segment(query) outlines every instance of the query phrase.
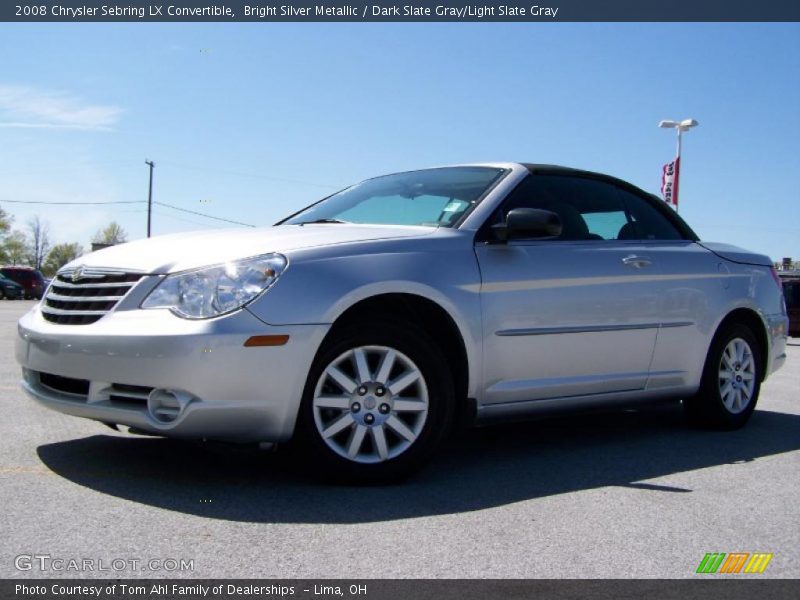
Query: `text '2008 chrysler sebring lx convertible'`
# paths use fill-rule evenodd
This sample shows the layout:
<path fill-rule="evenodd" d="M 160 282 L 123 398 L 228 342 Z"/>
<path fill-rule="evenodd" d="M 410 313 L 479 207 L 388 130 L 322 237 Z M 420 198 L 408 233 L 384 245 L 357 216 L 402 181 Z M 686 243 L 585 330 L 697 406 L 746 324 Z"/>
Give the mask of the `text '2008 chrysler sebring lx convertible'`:
<path fill-rule="evenodd" d="M 64 413 L 168 436 L 296 444 L 321 473 L 363 480 L 384 480 L 407 474 L 428 459 L 457 419 L 477 423 L 541 413 L 680 398 L 690 419 L 713 428 L 732 429 L 744 425 L 755 408 L 762 381 L 785 361 L 787 318 L 780 283 L 769 258 L 731 246 L 701 242 L 685 222 L 660 200 L 616 178 L 562 167 L 505 163 L 427 169 L 373 178 L 328 197 L 269 228 L 162 236 L 101 250 L 73 261 L 58 273 L 42 302 L 20 320 L 17 350 L 25 390 L 44 405 Z"/>

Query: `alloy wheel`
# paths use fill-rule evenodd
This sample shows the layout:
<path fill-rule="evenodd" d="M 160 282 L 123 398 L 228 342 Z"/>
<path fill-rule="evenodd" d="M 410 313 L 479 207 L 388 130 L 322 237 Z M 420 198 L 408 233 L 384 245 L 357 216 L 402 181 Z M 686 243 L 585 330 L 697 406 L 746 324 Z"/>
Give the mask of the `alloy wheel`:
<path fill-rule="evenodd" d="M 720 396 L 725 407 L 731 414 L 738 414 L 745 410 L 753 398 L 756 381 L 756 366 L 753 354 L 749 344 L 743 339 L 738 337 L 731 340 L 723 350 L 719 365 L 718 382 Z"/>
<path fill-rule="evenodd" d="M 328 447 L 339 455 L 353 462 L 365 464 L 382 462 L 395 458 L 410 448 L 420 435 L 428 417 L 429 401 L 428 390 L 422 372 L 409 357 L 395 349 L 385 346 L 370 345 L 356 347 L 340 355 L 323 370 L 316 386 L 312 403 L 314 420 L 318 434 Z"/>

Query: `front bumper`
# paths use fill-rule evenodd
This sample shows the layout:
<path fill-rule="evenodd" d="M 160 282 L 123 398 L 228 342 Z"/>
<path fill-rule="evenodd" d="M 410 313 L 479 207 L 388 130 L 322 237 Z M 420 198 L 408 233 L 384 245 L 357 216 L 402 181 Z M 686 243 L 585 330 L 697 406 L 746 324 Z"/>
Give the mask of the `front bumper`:
<path fill-rule="evenodd" d="M 217 319 L 202 321 L 183 320 L 164 310 L 114 311 L 90 325 L 59 325 L 44 320 L 37 306 L 19 321 L 15 356 L 23 368 L 22 388 L 43 405 L 66 414 L 135 427 L 153 433 L 177 437 L 279 442 L 291 438 L 309 366 L 329 326 L 315 325 L 269 326 L 245 310 Z M 149 390 L 170 392 L 182 400 L 175 420 L 158 419 Z M 286 345 L 271 347 L 244 347 L 244 342 L 253 335 L 289 335 Z"/>

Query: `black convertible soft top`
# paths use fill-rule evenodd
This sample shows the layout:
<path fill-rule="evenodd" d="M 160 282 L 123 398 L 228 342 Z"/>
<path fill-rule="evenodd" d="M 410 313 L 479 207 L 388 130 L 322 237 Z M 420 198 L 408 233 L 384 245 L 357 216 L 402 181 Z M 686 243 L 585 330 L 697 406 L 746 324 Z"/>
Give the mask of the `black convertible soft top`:
<path fill-rule="evenodd" d="M 668 219 L 681 233 L 684 238 L 694 241 L 699 241 L 699 237 L 681 217 L 657 196 L 645 191 L 630 183 L 610 175 L 563 166 L 531 163 L 520 163 L 533 175 L 572 176 L 603 181 L 623 188 L 643 198 Z"/>

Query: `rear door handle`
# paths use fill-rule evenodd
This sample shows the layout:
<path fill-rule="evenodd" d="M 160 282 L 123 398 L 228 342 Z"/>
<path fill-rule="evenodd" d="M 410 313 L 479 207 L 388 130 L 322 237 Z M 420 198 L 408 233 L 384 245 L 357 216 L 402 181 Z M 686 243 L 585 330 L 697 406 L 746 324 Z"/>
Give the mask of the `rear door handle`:
<path fill-rule="evenodd" d="M 622 259 L 623 264 L 630 267 L 640 269 L 651 265 L 652 261 L 649 257 L 643 256 L 630 255 Z"/>

